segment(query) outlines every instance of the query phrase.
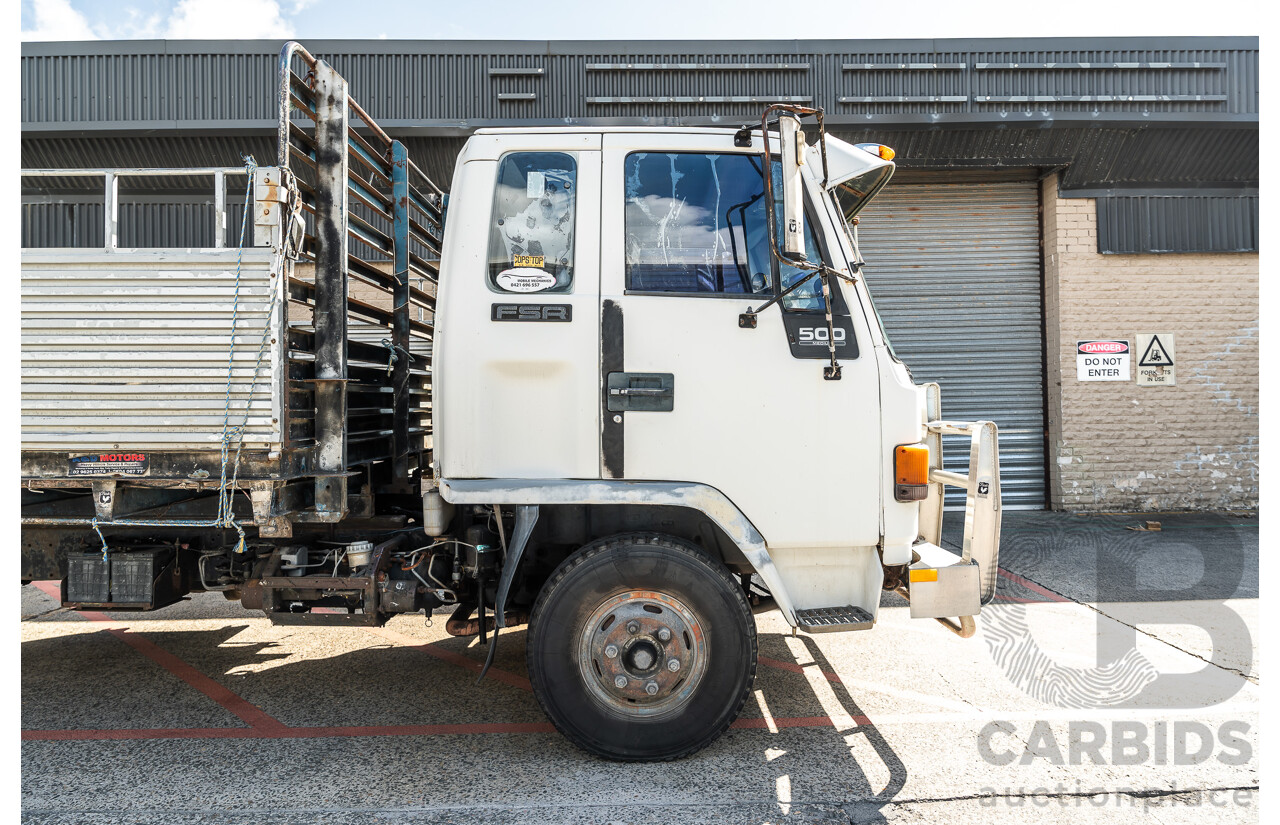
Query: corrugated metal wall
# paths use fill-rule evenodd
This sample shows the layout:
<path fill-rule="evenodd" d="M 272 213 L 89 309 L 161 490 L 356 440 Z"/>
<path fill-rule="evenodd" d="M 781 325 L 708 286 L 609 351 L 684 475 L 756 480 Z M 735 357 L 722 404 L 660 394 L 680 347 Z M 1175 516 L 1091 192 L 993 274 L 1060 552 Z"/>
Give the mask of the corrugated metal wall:
<path fill-rule="evenodd" d="M 1105 197 L 1097 199 L 1098 251 L 1104 253 L 1252 252 L 1259 250 L 1259 196 L 1189 196 L 1178 197 L 1156 196 L 1124 197 Z"/>
<path fill-rule="evenodd" d="M 1257 38 L 1136 38 L 1012 39 L 1003 40 L 631 42 L 551 41 L 469 42 L 313 40 L 306 43 L 313 53 L 331 62 L 351 83 L 351 91 L 385 127 L 432 120 L 472 121 L 606 117 L 758 117 L 761 102 L 785 99 L 823 106 L 831 119 L 902 115 L 1034 113 L 1257 113 Z M 245 121 L 274 118 L 274 74 L 280 41 L 139 41 L 131 43 L 23 43 L 21 69 L 21 117 L 23 124 Z"/>
<path fill-rule="evenodd" d="M 168 250 L 162 253 L 27 252 L 23 255 L 21 285 L 21 401 L 22 450 L 80 450 L 116 449 L 217 450 L 221 437 L 226 388 L 236 251 L 190 253 Z M 280 387 L 268 353 L 251 400 L 248 395 L 262 329 L 270 307 L 270 249 L 246 249 L 238 313 L 232 403 L 238 425 L 247 401 L 253 401 L 244 439 L 246 447 L 279 445 L 278 404 L 272 393 Z"/>
<path fill-rule="evenodd" d="M 215 205 L 211 203 L 121 203 L 118 212 L 118 246 L 122 248 L 213 248 L 215 233 Z M 101 203 L 67 202 L 22 203 L 21 223 L 22 248 L 102 248 L 104 244 L 103 207 Z M 226 229 L 223 244 L 227 247 L 238 247 L 243 214 L 240 204 L 226 210 Z"/>
<path fill-rule="evenodd" d="M 1005 506 L 1043 507 L 1046 495 L 1042 299 L 1038 187 L 1034 181 L 975 184 L 905 184 L 888 186 L 861 215 L 860 237 L 867 281 L 895 352 L 910 368 L 916 381 L 936 381 L 941 384 L 943 418 L 995 421 L 1000 429 L 1002 493 Z M 969 459 L 966 439 L 949 438 L 944 446 L 947 467 L 964 473 Z M 962 494 L 949 491 L 948 503 L 962 503 Z"/>
<path fill-rule="evenodd" d="M 755 122 L 765 102 L 803 102 L 824 108 L 831 133 L 858 142 L 884 142 L 896 148 L 900 166 L 936 168 L 986 166 L 1062 167 L 1063 192 L 1113 186 L 1256 186 L 1258 178 L 1258 39 L 1254 37 L 1151 37 L 1143 38 L 1007 38 L 1003 39 L 732 41 L 392 41 L 308 40 L 306 46 L 349 78 L 352 92 L 391 135 L 409 141 L 411 157 L 441 184 L 448 184 L 459 138 L 482 126 L 604 123 L 738 125 Z M 21 44 L 20 99 L 24 166 L 236 165 L 242 152 L 253 152 L 261 164 L 274 156 L 276 41 L 119 41 Z"/>

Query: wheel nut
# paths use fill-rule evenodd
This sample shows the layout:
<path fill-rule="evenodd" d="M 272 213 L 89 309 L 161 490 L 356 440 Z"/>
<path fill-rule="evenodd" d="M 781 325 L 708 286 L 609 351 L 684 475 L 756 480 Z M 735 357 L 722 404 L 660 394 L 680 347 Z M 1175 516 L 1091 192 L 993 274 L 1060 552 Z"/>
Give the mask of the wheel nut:
<path fill-rule="evenodd" d="M 668 628 L 664 627 L 660 628 L 657 635 L 660 641 L 665 642 L 663 643 L 670 641 L 672 635 L 670 630 Z"/>
<path fill-rule="evenodd" d="M 680 668 L 680 663 L 678 659 L 673 658 L 668 660 L 667 665 L 667 669 L 671 672 L 677 672 Z"/>
<path fill-rule="evenodd" d="M 604 650 L 604 654 L 606 657 L 611 659 L 616 657 L 618 654 L 618 649 L 615 645 L 609 644 Z"/>
<path fill-rule="evenodd" d="M 659 689 L 659 688 L 656 682 L 651 681 L 645 685 L 645 689 L 646 693 L 651 696 L 656 695 Z"/>
<path fill-rule="evenodd" d="M 616 687 L 621 689 L 626 687 L 628 682 L 627 678 L 622 675 L 618 675 L 614 681 Z"/>
<path fill-rule="evenodd" d="M 630 634 L 634 634 L 638 633 L 640 628 L 639 624 L 635 621 L 632 621 L 627 624 L 627 629 Z"/>

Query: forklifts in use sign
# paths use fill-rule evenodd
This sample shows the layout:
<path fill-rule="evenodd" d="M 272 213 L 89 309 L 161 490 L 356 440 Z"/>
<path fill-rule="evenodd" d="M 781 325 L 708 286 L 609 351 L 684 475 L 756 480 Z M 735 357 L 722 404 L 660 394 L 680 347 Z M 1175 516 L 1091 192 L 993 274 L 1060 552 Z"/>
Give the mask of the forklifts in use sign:
<path fill-rule="evenodd" d="M 1137 385 L 1142 386 L 1176 386 L 1175 361 L 1175 348 L 1174 333 L 1159 333 L 1139 334 L 1137 351 L 1141 353 L 1137 368 Z"/>

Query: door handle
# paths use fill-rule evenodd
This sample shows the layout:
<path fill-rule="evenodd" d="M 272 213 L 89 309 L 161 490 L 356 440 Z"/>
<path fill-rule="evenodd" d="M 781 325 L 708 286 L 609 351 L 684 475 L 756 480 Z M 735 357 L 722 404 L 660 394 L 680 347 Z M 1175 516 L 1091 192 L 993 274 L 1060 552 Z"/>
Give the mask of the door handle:
<path fill-rule="evenodd" d="M 607 409 L 611 412 L 636 411 L 651 412 L 673 411 L 674 402 L 674 375 L 670 373 L 641 373 L 611 372 L 607 375 Z"/>

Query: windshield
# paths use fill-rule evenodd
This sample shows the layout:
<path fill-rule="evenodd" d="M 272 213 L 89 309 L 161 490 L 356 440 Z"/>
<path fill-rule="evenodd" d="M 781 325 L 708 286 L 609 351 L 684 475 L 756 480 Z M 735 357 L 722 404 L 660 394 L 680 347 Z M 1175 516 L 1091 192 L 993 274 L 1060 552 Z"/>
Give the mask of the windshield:
<path fill-rule="evenodd" d="M 859 246 L 856 227 L 858 220 L 856 214 L 866 203 L 866 194 L 847 184 L 841 184 L 829 193 L 834 210 L 840 217 L 839 223 L 854 254 L 856 264 L 862 264 L 863 260 Z M 901 362 L 894 349 L 869 289 L 865 293 L 887 349 L 893 358 Z M 867 286 L 866 269 L 862 268 L 864 287 Z"/>

